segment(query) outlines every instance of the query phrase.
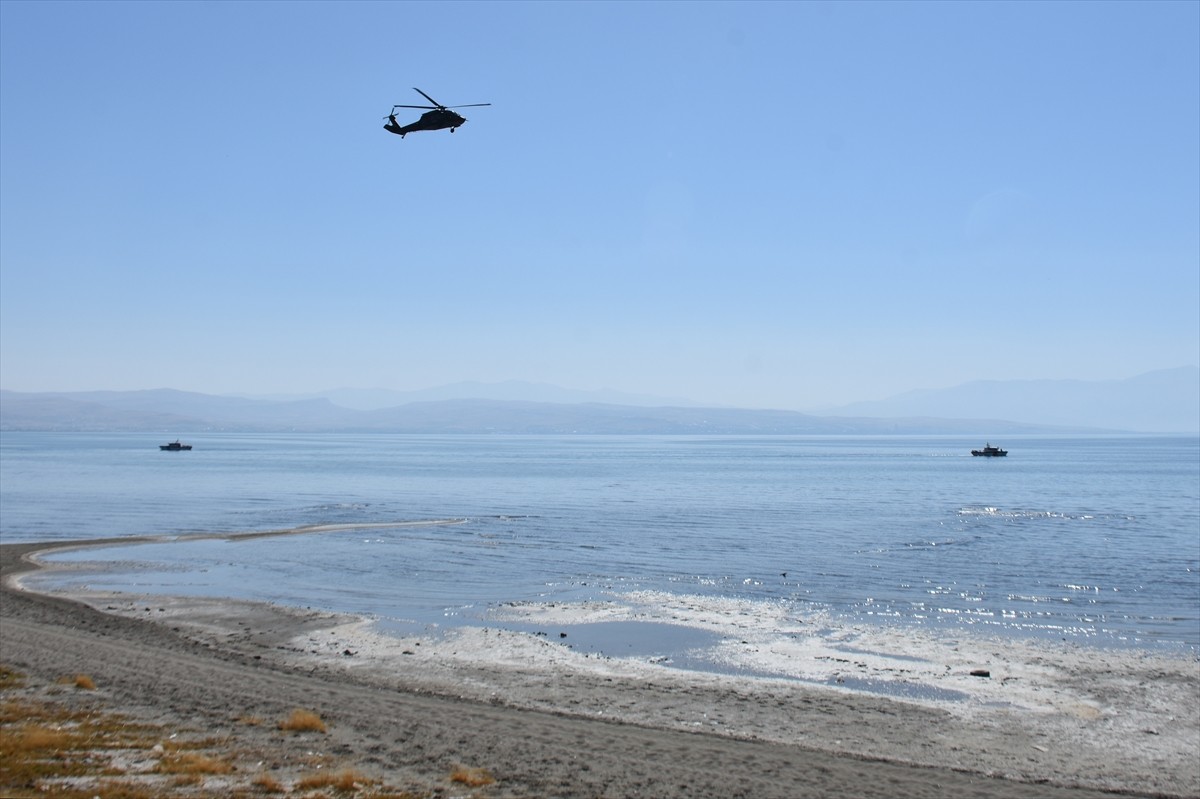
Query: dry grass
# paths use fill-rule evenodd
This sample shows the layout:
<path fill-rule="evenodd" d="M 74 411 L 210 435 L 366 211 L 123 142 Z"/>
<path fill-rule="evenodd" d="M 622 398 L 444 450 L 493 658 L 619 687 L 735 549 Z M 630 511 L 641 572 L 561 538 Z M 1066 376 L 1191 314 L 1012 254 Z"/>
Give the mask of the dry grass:
<path fill-rule="evenodd" d="M 13 789 L 21 788 L 27 795 L 75 796 L 62 781 L 68 778 L 111 776 L 113 752 L 149 749 L 154 741 L 147 728 L 117 714 L 103 714 L 66 708 L 55 704 L 25 700 L 9 700 L 0 704 L 0 795 L 11 796 Z M 79 792 L 88 799 L 98 794 L 92 786 Z M 123 796 L 136 794 L 112 790 L 102 795 Z"/>
<path fill-rule="evenodd" d="M 311 790 L 325 788 L 331 788 L 337 791 L 351 793 L 356 792 L 377 782 L 352 769 L 344 769 L 337 772 L 324 772 L 308 775 L 297 781 L 295 788 L 299 790 Z"/>
<path fill-rule="evenodd" d="M 22 687 L 25 682 L 25 675 L 22 674 L 0 663 L 0 690 L 7 690 Z"/>
<path fill-rule="evenodd" d="M 117 780 L 103 780 L 91 787 L 75 787 L 63 785 L 38 793 L 39 796 L 51 796 L 57 799 L 95 799 L 96 795 L 106 799 L 162 799 L 163 791 L 160 786 L 150 787 Z M 34 796 L 32 792 L 26 795 Z"/>
<path fill-rule="evenodd" d="M 80 690 L 86 690 L 91 691 L 96 689 L 96 685 L 93 679 L 89 675 L 83 674 L 77 674 L 72 676 L 70 675 L 59 678 L 56 684 L 63 685 L 71 685 Z"/>
<path fill-rule="evenodd" d="M 286 791 L 285 786 L 268 773 L 259 773 L 252 781 L 252 786 L 261 791 L 269 793 L 280 793 Z"/>
<path fill-rule="evenodd" d="M 55 683 L 24 677 L 0 664 L 0 797 L 23 799 L 50 796 L 60 799 L 157 799 L 168 796 L 180 799 L 263 799 L 273 795 L 311 799 L 434 799 L 436 794 L 428 790 L 406 791 L 351 768 L 352 759 L 305 751 L 309 744 L 247 725 L 256 723 L 242 717 L 216 738 L 211 731 L 175 728 L 110 710 L 105 695 L 62 690 L 61 686 L 74 684 L 74 676 Z M 301 729 L 326 729 L 317 715 L 300 710 L 284 722 Z M 264 769 L 263 762 L 273 763 L 270 774 Z"/>
<path fill-rule="evenodd" d="M 453 782 L 463 784 L 469 787 L 480 787 L 493 784 L 496 780 L 487 769 L 481 768 L 471 768 L 463 766 L 457 766 L 451 774 L 449 779 Z"/>
<path fill-rule="evenodd" d="M 207 775 L 228 774 L 234 770 L 233 766 L 226 761 L 197 752 L 184 751 L 164 754 L 158 765 L 157 769 L 160 773 L 186 775 Z"/>
<path fill-rule="evenodd" d="M 280 730 L 297 732 L 312 731 L 324 733 L 328 730 L 326 725 L 316 714 L 306 710 L 294 709 L 288 718 L 280 722 L 278 726 Z"/>
<path fill-rule="evenodd" d="M 9 752 L 33 753 L 43 750 L 57 751 L 72 748 L 77 741 L 77 735 L 60 728 L 49 727 L 40 725 L 24 725 L 13 731 L 12 738 L 8 739 L 8 732 L 4 733 L 6 746 L 0 747 L 0 751 Z"/>

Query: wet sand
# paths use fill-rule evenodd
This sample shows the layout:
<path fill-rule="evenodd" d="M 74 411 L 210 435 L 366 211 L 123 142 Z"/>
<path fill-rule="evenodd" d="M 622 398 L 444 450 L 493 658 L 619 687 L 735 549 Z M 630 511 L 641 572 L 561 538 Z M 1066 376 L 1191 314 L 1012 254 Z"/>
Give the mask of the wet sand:
<path fill-rule="evenodd" d="M 19 575 L 37 567 L 35 553 L 69 544 L 0 544 L 0 663 L 46 679 L 81 672 L 92 676 L 114 706 L 155 722 L 221 731 L 236 717 L 279 718 L 297 706 L 314 711 L 330 725 L 320 745 L 353 767 L 419 793 L 438 796 L 451 789 L 445 777 L 456 763 L 487 769 L 497 780 L 477 795 L 492 797 L 777 797 L 860 796 L 1095 797 L 1117 792 L 1143 796 L 1200 796 L 1200 663 L 1197 658 L 996 640 L 952 640 L 884 629 L 829 627 L 816 618 L 799 622 L 765 614 L 761 605 L 662 595 L 633 596 L 631 604 L 515 605 L 496 610 L 495 627 L 383 635 L 372 621 L 255 603 L 92 593 L 59 598 L 21 590 Z M 654 655 L 600 655 L 586 644 L 601 631 L 654 636 L 669 626 L 709 637 L 718 671 L 688 670 Z M 312 740 L 281 739 L 277 729 L 239 728 L 238 736 L 262 736 L 261 745 L 312 747 Z"/>

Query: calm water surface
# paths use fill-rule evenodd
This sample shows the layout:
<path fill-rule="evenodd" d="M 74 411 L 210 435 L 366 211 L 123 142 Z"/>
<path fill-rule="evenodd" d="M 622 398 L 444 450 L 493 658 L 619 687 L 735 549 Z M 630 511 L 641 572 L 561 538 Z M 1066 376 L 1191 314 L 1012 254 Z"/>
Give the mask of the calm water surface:
<path fill-rule="evenodd" d="M 70 575 L 72 581 L 117 590 L 240 597 L 369 614 L 419 623 L 472 623 L 488 608 L 504 602 L 611 598 L 642 589 L 788 603 L 799 614 L 817 608 L 860 622 L 954 626 L 1013 635 L 1067 637 L 1084 643 L 1200 648 L 1200 439 L 1193 437 L 1024 437 L 995 441 L 1011 450 L 1007 459 L 972 458 L 968 451 L 984 442 L 957 438 L 274 435 L 194 435 L 192 452 L 160 453 L 153 435 L 5 433 L 0 438 L 0 534 L 6 542 L 80 539 L 119 535 L 262 531 L 323 524 L 375 524 L 460 518 L 454 525 L 373 528 L 235 541 L 209 540 L 117 547 L 58 555 L 57 560 L 104 561 L 104 569 Z"/>

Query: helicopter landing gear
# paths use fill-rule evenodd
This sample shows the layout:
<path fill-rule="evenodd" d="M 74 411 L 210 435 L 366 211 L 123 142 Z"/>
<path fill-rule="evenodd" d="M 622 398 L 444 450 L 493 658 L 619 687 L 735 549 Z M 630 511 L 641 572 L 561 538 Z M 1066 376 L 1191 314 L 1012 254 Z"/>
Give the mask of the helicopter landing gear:
<path fill-rule="evenodd" d="M 452 128 L 454 127 L 450 128 L 450 132 L 453 133 L 455 132 L 456 128 Z"/>

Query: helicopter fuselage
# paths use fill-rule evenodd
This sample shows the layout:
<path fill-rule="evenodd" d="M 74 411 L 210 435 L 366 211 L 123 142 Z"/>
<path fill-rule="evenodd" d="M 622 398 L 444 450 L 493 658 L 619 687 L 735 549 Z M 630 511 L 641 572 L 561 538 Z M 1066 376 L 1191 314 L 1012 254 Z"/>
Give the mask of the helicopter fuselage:
<path fill-rule="evenodd" d="M 439 130 L 449 128 L 452 132 L 468 120 L 452 110 L 438 108 L 422 114 L 419 120 L 408 125 L 402 126 L 398 124 L 394 115 L 389 116 L 389 122 L 383 128 L 389 132 L 403 136 L 410 132 L 426 130 Z"/>

